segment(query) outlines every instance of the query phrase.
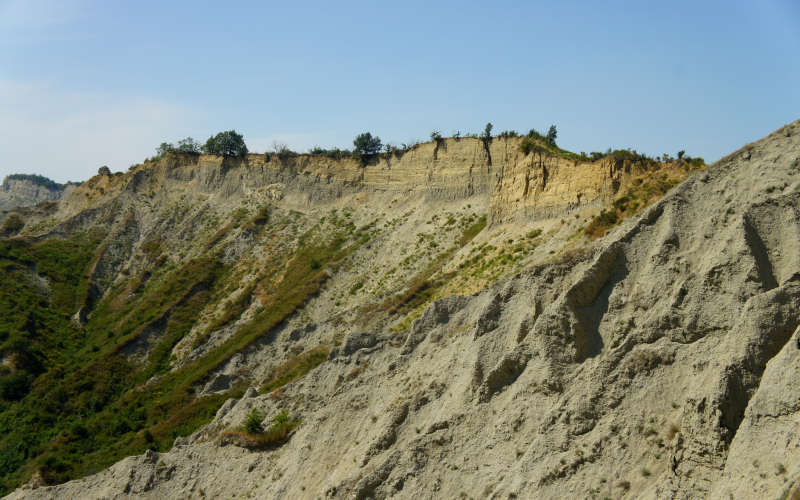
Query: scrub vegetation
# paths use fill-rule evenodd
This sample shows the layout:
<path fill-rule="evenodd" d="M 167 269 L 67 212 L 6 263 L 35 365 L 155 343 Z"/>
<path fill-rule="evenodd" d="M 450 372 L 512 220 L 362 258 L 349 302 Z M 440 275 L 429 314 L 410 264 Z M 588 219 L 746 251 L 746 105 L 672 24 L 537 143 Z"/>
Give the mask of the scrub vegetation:
<path fill-rule="evenodd" d="M 209 396 L 197 397 L 197 387 L 228 359 L 257 340 L 270 340 L 275 328 L 316 294 L 329 276 L 329 269 L 369 239 L 369 231 L 356 229 L 350 222 L 339 221 L 324 228 L 318 224 L 297 238 L 294 251 L 275 255 L 258 279 L 227 303 L 206 328 L 217 329 L 237 320 L 255 299 L 262 305 L 231 337 L 193 361 L 175 367 L 171 358 L 172 349 L 191 332 L 205 309 L 222 299 L 236 277 L 212 244 L 203 254 L 179 266 L 156 257 L 152 268 L 123 282 L 98 303 L 84 325 L 71 318 L 88 299 L 92 285 L 89 271 L 103 249 L 99 235 L 83 235 L 70 239 L 49 238 L 35 244 L 21 239 L 0 239 L 0 287 L 0 358 L 0 493 L 5 494 L 38 472 L 47 483 L 57 483 L 96 472 L 120 459 L 150 449 L 167 451 L 176 437 L 187 435 L 209 421 L 227 398 L 242 396 L 243 385 Z M 277 388 L 297 379 L 328 358 L 326 346 L 295 357 L 274 372 L 264 389 Z M 293 420 L 273 425 L 257 440 L 262 446 L 283 441 L 298 422 Z M 271 223 L 268 210 L 261 210 L 241 231 L 260 230 Z M 138 352 L 146 352 L 146 362 L 133 362 L 131 356 Z"/>

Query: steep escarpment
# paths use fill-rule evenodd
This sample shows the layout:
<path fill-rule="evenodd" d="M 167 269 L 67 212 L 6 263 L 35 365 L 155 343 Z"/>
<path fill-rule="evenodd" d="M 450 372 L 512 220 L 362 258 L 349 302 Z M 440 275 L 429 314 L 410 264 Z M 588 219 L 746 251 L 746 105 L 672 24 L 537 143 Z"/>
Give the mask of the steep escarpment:
<path fill-rule="evenodd" d="M 74 303 L 57 302 L 70 330 L 60 331 L 62 347 L 38 341 L 27 348 L 49 368 L 58 353 L 66 351 L 59 373 L 39 375 L 4 419 L 23 423 L 3 440 L 5 485 L 29 484 L 13 497 L 204 496 L 244 495 L 281 498 L 490 497 L 503 498 L 618 497 L 777 496 L 793 487 L 800 470 L 791 426 L 796 416 L 790 376 L 798 324 L 798 167 L 800 127 L 795 123 L 691 176 L 660 200 L 661 194 L 690 173 L 682 163 L 652 164 L 609 158 L 592 162 L 541 152 L 522 153 L 512 139 L 496 139 L 486 148 L 476 139 L 449 140 L 369 163 L 309 156 L 232 159 L 171 155 L 136 167 L 126 174 L 97 176 L 68 194 L 51 213 L 30 215 L 7 257 L 44 309 L 54 285 L 74 290 Z M 62 245 L 77 237 L 84 243 L 64 273 L 48 263 L 45 243 Z M 606 210 L 619 214 L 603 239 L 590 240 L 585 229 Z M 95 475 L 56 486 L 44 486 L 93 473 L 128 455 L 134 455 Z M 755 448 L 763 453 L 758 474 L 747 471 Z M 25 370 L 11 359 L 12 375 Z"/>
<path fill-rule="evenodd" d="M 67 185 L 56 183 L 42 176 L 32 175 L 15 174 L 6 177 L 0 185 L 0 210 L 7 211 L 17 207 L 31 206 L 43 202 L 54 201 L 60 199 L 72 184 Z"/>
<path fill-rule="evenodd" d="M 295 155 L 286 157 L 251 154 L 242 159 L 215 156 L 173 153 L 159 160 L 135 167 L 127 174 L 99 175 L 68 196 L 62 204 L 63 215 L 71 215 L 124 193 L 156 197 L 160 194 L 180 192 L 190 196 L 216 196 L 217 201 L 257 197 L 282 201 L 281 205 L 304 209 L 362 194 L 376 200 L 401 195 L 408 197 L 421 196 L 432 202 L 447 202 L 477 197 L 492 222 L 508 221 L 520 216 L 531 218 L 552 218 L 569 214 L 576 209 L 601 206 L 608 203 L 638 175 L 655 172 L 681 176 L 678 171 L 687 169 L 687 164 L 625 161 L 609 156 L 593 161 L 562 157 L 542 151 L 527 154 L 520 151 L 520 138 L 495 138 L 488 147 L 480 139 L 449 139 L 418 145 L 405 153 L 386 154 L 364 163 L 356 158 L 330 158 L 320 155 Z M 494 163 L 488 163 L 487 149 L 493 155 Z"/>

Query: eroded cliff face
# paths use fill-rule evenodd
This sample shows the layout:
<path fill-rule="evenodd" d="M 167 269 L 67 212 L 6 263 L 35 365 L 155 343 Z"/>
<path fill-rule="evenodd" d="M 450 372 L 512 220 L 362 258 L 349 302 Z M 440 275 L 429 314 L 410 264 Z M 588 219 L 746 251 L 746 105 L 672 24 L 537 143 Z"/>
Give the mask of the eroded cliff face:
<path fill-rule="evenodd" d="M 800 124 L 796 121 L 695 175 L 636 218 L 627 221 L 598 242 L 548 259 L 538 253 L 538 262 L 472 296 L 452 295 L 433 301 L 407 330 L 391 328 L 392 322 L 358 323 L 343 313 L 348 305 L 331 306 L 375 258 L 370 248 L 335 274 L 324 290 L 266 340 L 252 345 L 219 367 L 203 390 L 212 395 L 246 372 L 252 387 L 241 398 L 226 401 L 211 423 L 189 437 L 177 440 L 171 451 L 131 457 L 94 476 L 53 487 L 17 490 L 10 498 L 196 497 L 237 495 L 264 498 L 484 498 L 793 498 L 800 487 L 800 410 L 796 387 L 800 350 Z M 303 420 L 285 444 L 269 449 L 248 449 L 247 440 L 224 432 L 239 427 L 253 408 L 269 419 L 285 410 Z M 302 353 L 328 342 L 338 337 L 326 361 L 305 376 L 274 391 L 259 394 L 260 382 L 270 379 L 284 352 Z M 193 171 L 199 184 L 237 172 L 200 158 L 200 169 L 164 169 L 163 174 L 188 180 Z M 507 166 L 500 180 L 515 187 L 473 194 L 480 199 L 516 190 L 524 201 L 526 167 Z M 378 253 L 400 243 L 403 221 L 369 241 Z M 606 164 L 596 196 L 625 182 L 624 171 Z M 481 247 L 479 240 L 449 255 L 458 262 L 471 262 L 469 246 Z M 364 283 L 352 293 L 362 307 L 375 283 Z M 317 182 L 315 175 L 300 174 L 294 182 Z M 272 177 L 268 179 L 289 187 L 288 178 Z M 566 166 L 553 162 L 553 177 Z M 387 278 L 370 269 L 373 282 Z"/>
<path fill-rule="evenodd" d="M 11 498 L 251 496 L 265 498 L 563 498 L 565 494 L 590 498 L 774 498 L 795 488 L 800 474 L 795 379 L 800 302 L 800 124 L 794 123 L 697 173 L 650 206 L 651 180 L 667 187 L 690 174 L 681 164 L 647 166 L 608 159 L 583 164 L 552 155 L 520 154 L 517 139 L 495 139 L 488 148 L 472 138 L 424 144 L 403 155 L 367 164 L 317 157 L 224 159 L 211 156 L 168 156 L 122 174 L 97 176 L 67 194 L 51 212 L 31 211 L 17 241 L 41 241 L 85 235 L 100 238 L 73 321 L 104 357 L 126 363 L 138 407 L 87 408 L 80 421 L 107 441 L 93 441 L 100 451 L 118 459 L 121 439 L 133 450 L 159 449 L 124 460 L 98 474 L 57 486 L 33 488 L 66 473 L 76 478 L 111 462 L 71 463 L 56 471 L 43 459 L 28 466 L 30 483 Z M 285 441 L 258 447 L 240 428 L 253 408 L 263 413 L 265 425 L 284 412 L 302 422 Z M 583 235 L 588 222 L 623 199 L 644 209 L 595 242 Z M 219 409 L 212 421 L 185 438 L 185 408 Z M 68 428 L 41 448 L 68 458 L 79 441 Z M 107 432 L 108 422 L 134 411 L 145 415 L 120 437 Z M 88 346 L 77 353 L 100 367 Z"/>
<path fill-rule="evenodd" d="M 61 217 L 74 215 L 83 210 L 112 200 L 125 193 L 150 196 L 156 203 L 179 194 L 191 197 L 212 197 L 220 204 L 226 206 L 253 196 L 261 196 L 293 209 L 306 210 L 361 195 L 360 203 L 381 203 L 396 196 L 419 197 L 431 202 L 453 202 L 471 198 L 488 214 L 490 224 L 520 220 L 559 218 L 589 207 L 598 208 L 606 205 L 638 175 L 648 172 L 648 168 L 634 163 L 606 158 L 593 162 L 579 162 L 544 153 L 523 154 L 519 149 L 520 138 L 495 138 L 487 148 L 479 139 L 463 138 L 422 144 L 399 156 L 374 160 L 365 165 L 352 158 L 340 159 L 303 155 L 288 158 L 251 154 L 245 159 L 224 158 L 210 155 L 174 155 L 136 167 L 124 174 L 96 176 L 68 194 L 61 205 Z M 653 174 L 668 172 L 682 178 L 681 168 L 673 164 L 663 164 L 648 167 Z"/>

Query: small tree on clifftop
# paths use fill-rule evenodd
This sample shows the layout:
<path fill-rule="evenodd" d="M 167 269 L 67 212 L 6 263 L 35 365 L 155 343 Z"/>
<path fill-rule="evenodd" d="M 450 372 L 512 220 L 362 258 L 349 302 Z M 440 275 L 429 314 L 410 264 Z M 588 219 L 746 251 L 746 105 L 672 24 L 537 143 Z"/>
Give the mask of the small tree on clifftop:
<path fill-rule="evenodd" d="M 177 146 L 175 150 L 182 153 L 200 153 L 201 149 L 201 146 L 199 142 L 190 137 L 178 141 Z"/>
<path fill-rule="evenodd" d="M 170 152 L 174 151 L 174 147 L 172 143 L 162 142 L 156 149 L 156 153 L 159 157 L 164 155 Z"/>
<path fill-rule="evenodd" d="M 373 137 L 370 132 L 366 132 L 357 136 L 353 141 L 355 152 L 363 156 L 371 156 L 376 154 L 381 151 L 382 146 L 381 139 L 377 136 Z"/>
<path fill-rule="evenodd" d="M 493 125 L 490 121 L 489 123 L 487 123 L 483 132 L 481 136 L 481 139 L 485 142 L 490 142 L 492 138 L 491 132 L 492 134 Z"/>
<path fill-rule="evenodd" d="M 156 153 L 159 157 L 171 152 L 186 153 L 201 153 L 201 146 L 199 142 L 190 137 L 188 137 L 177 142 L 177 147 L 171 143 L 163 142 L 156 148 Z"/>
<path fill-rule="evenodd" d="M 248 152 L 242 135 L 237 133 L 234 129 L 226 132 L 221 132 L 216 135 L 209 138 L 203 147 L 203 151 L 209 154 L 215 154 L 225 156 L 244 157 Z"/>
<path fill-rule="evenodd" d="M 546 138 L 547 142 L 551 145 L 556 146 L 557 130 L 555 125 L 551 125 L 548 131 Z"/>

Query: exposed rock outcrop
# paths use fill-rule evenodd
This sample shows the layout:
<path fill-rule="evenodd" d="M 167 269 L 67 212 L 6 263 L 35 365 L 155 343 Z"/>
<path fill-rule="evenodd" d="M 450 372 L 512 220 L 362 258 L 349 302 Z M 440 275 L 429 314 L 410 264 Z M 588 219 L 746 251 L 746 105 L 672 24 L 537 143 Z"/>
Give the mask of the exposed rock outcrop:
<path fill-rule="evenodd" d="M 75 186 L 72 185 L 65 185 L 50 182 L 46 185 L 27 178 L 17 178 L 11 176 L 4 179 L 0 187 L 0 210 L 9 210 L 14 208 L 35 205 L 42 202 L 55 201 L 61 199 L 67 191 Z"/>
<path fill-rule="evenodd" d="M 218 204 L 227 205 L 244 198 L 263 197 L 297 209 L 319 206 L 360 195 L 373 202 L 398 196 L 411 197 L 421 196 L 429 202 L 450 202 L 466 199 L 480 200 L 492 223 L 561 217 L 583 208 L 598 208 L 610 202 L 617 193 L 629 186 L 634 176 L 648 171 L 648 166 L 607 157 L 593 162 L 583 162 L 543 153 L 524 154 L 519 148 L 520 138 L 495 139 L 489 147 L 495 161 L 489 166 L 482 141 L 470 138 L 442 140 L 437 152 L 437 143 L 423 143 L 398 157 L 380 158 L 365 165 L 353 158 L 334 159 L 316 155 L 300 155 L 282 159 L 275 155 L 250 154 L 244 159 L 226 158 L 212 155 L 174 154 L 137 167 L 127 174 L 96 176 L 69 194 L 61 205 L 62 216 L 71 215 L 126 193 L 130 196 L 145 196 L 157 204 L 179 191 L 193 197 L 214 197 Z M 673 166 L 667 164 L 653 167 L 661 173 L 669 171 Z"/>

